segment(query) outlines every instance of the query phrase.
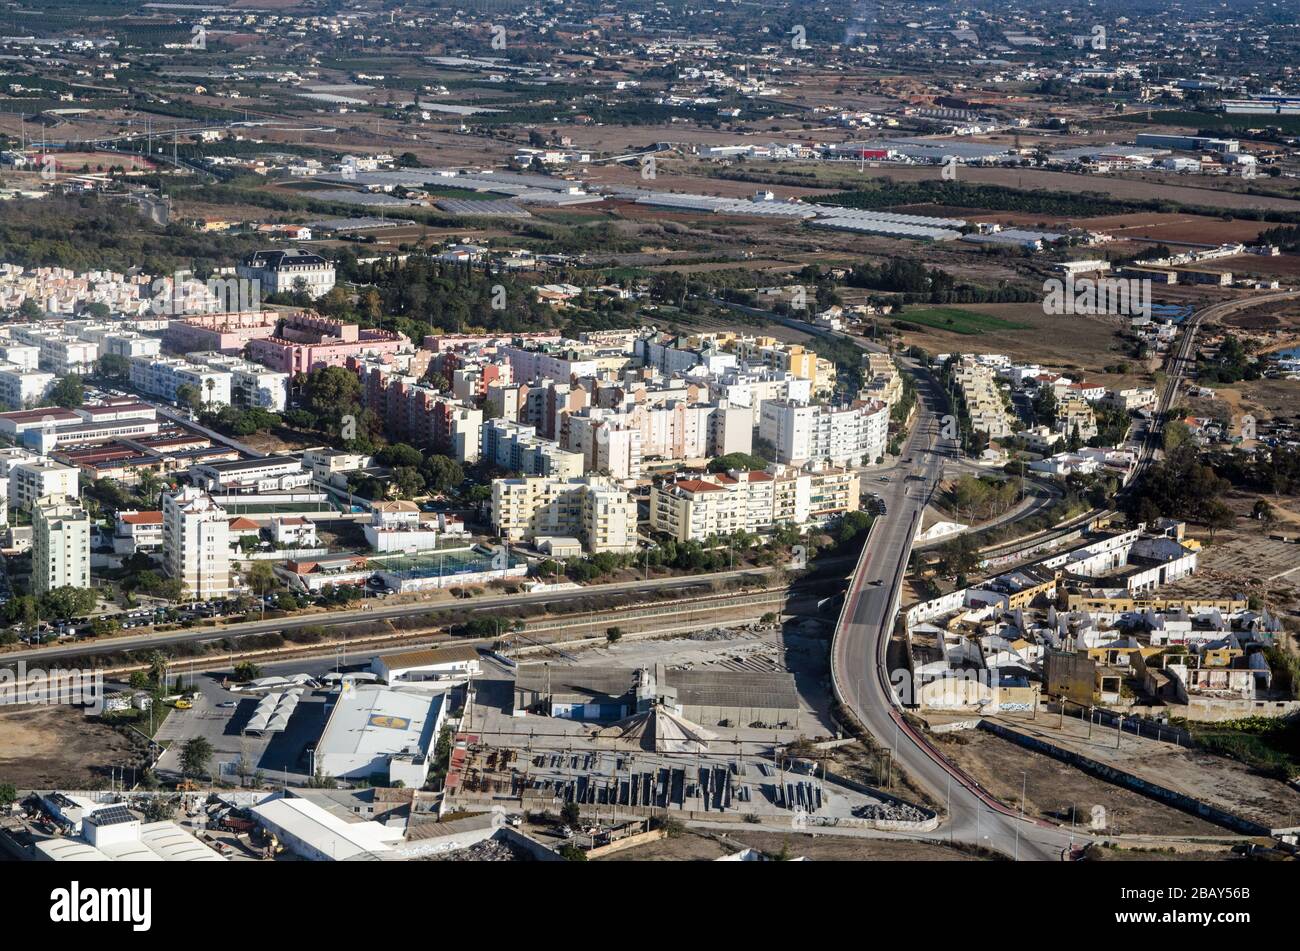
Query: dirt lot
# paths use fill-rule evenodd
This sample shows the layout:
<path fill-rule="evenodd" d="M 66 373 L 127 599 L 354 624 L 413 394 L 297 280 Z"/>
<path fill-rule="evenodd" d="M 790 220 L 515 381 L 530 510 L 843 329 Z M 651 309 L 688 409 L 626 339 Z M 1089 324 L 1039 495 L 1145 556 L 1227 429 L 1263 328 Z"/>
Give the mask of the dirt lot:
<path fill-rule="evenodd" d="M 36 788 L 95 788 L 108 783 L 108 766 L 136 766 L 139 757 L 133 744 L 119 732 L 83 716 L 80 711 L 68 706 L 21 705 L 0 707 L 0 781 L 9 782 L 21 789 Z"/>
<path fill-rule="evenodd" d="M 689 830 L 676 838 L 666 838 L 650 844 L 616 853 L 598 861 L 711 861 L 744 848 L 754 848 L 772 855 L 780 854 L 784 848 L 790 858 L 803 857 L 817 861 L 977 861 L 973 856 L 940 844 L 874 838 L 753 831 L 740 825 L 733 833 L 703 833 Z M 726 836 L 731 848 L 722 845 L 714 836 Z"/>
<path fill-rule="evenodd" d="M 1134 363 L 1121 349 L 1116 333 L 1122 327 L 1118 318 L 1045 315 L 1040 304 L 996 304 L 960 305 L 960 309 L 992 315 L 1017 323 L 1031 325 L 1026 329 L 988 330 L 972 336 L 931 328 L 904 331 L 905 343 L 919 345 L 931 353 L 950 352 L 1005 353 L 1015 361 L 1034 362 L 1061 369 L 1081 368 L 1091 374 L 1098 374 L 1103 366 L 1126 361 Z M 905 309 L 896 319 L 907 321 Z"/>
<path fill-rule="evenodd" d="M 1255 772 L 1237 761 L 1166 742 L 1124 734 L 1120 748 L 1115 747 L 1115 732 L 1094 727 L 1089 737 L 1087 722 L 1068 717 L 1061 721 L 1054 715 L 1042 715 L 1032 721 L 1023 717 L 1002 718 L 1004 723 L 1019 731 L 1074 750 L 1090 758 L 1134 774 L 1143 779 L 1186 794 L 1218 808 L 1269 827 L 1287 827 L 1300 824 L 1300 792 L 1278 780 Z M 1151 813 L 1159 821 L 1155 827 L 1114 830 L 1155 833 L 1180 828 L 1171 817 L 1185 815 L 1143 798 L 1162 813 Z M 1034 755 L 1009 742 L 999 740 L 1017 760 Z M 997 774 L 1013 785 L 1020 768 L 1010 769 L 1007 763 Z M 1062 770 L 1070 768 L 1048 758 L 1048 762 Z M 1031 777 L 1029 792 L 1032 798 L 1035 784 Z"/>
<path fill-rule="evenodd" d="M 1025 775 L 1026 813 L 1059 822 L 1073 804 L 1085 816 L 1097 804 L 1106 809 L 1108 832 L 1121 833 L 1187 835 L 1225 835 L 1223 828 L 1140 795 L 1095 778 L 1043 754 L 1035 753 L 983 730 L 973 730 L 939 736 L 939 748 L 1005 804 L 1018 804 L 1021 796 L 1022 771 Z"/>

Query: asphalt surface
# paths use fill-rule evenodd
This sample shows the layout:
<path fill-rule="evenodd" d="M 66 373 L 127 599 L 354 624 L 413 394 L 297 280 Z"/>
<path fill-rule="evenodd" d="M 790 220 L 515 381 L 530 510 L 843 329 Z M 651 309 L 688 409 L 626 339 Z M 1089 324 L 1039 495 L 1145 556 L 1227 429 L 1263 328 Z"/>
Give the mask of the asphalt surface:
<path fill-rule="evenodd" d="M 832 649 L 836 694 L 882 745 L 892 750 L 894 762 L 947 808 L 948 820 L 932 837 L 977 845 L 1023 859 L 1060 860 L 1070 836 L 1054 827 L 1020 819 L 948 762 L 902 717 L 887 667 L 888 647 L 913 540 L 925 507 L 941 476 L 946 459 L 960 452 L 956 444 L 940 438 L 938 417 L 943 411 L 943 396 L 928 376 L 917 374 L 919 415 L 903 456 L 911 461 L 910 477 L 882 488 L 889 514 L 876 520 L 846 594 L 846 603 Z"/>
<path fill-rule="evenodd" d="M 1048 824 L 1019 818 L 1015 810 L 997 801 L 941 755 L 902 717 L 887 665 L 888 646 L 898 609 L 900 588 L 921 514 L 941 474 L 945 457 L 960 451 L 939 437 L 936 414 L 942 412 L 941 396 L 928 378 L 917 374 L 920 413 L 904 455 L 912 460 L 912 478 L 877 489 L 888 506 L 888 514 L 876 520 L 853 575 L 831 653 L 836 694 L 881 744 L 891 749 L 896 763 L 948 808 L 948 820 L 935 836 L 991 848 L 1020 859 L 1059 860 L 1069 845 L 1085 837 Z M 1166 384 L 1158 403 L 1155 424 L 1147 429 L 1132 482 L 1151 464 L 1162 442 L 1164 415 L 1174 406 L 1183 377 L 1194 363 L 1195 335 L 1201 323 L 1262 303 L 1300 297 L 1300 292 L 1290 291 L 1216 304 L 1191 317 L 1168 364 Z"/>

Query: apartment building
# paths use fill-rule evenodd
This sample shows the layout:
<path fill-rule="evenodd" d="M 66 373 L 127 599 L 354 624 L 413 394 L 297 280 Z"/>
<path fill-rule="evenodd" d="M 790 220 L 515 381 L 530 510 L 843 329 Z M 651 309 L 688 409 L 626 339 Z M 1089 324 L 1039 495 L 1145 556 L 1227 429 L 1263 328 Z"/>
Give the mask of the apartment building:
<path fill-rule="evenodd" d="M 962 397 L 974 430 L 985 433 L 991 439 L 1004 438 L 1012 434 L 1012 418 L 1007 409 L 998 386 L 995 368 L 978 361 L 973 355 L 962 355 L 953 370 L 953 378 L 961 389 Z"/>
<path fill-rule="evenodd" d="M 205 351 L 188 354 L 188 360 L 195 365 L 231 374 L 230 393 L 231 405 L 244 408 L 259 408 L 274 412 L 281 412 L 287 407 L 289 375 L 241 358 L 224 354 L 217 351 Z"/>
<path fill-rule="evenodd" d="M 123 510 L 117 513 L 113 539 L 114 552 L 120 555 L 129 556 L 137 553 L 160 554 L 163 548 L 164 518 L 161 510 L 145 511 Z"/>
<path fill-rule="evenodd" d="M 804 402 L 811 401 L 813 394 L 812 381 L 798 377 L 790 373 L 765 367 L 746 367 L 726 371 L 709 379 L 709 399 L 716 402 L 724 402 L 733 407 L 749 407 L 755 420 L 761 419 L 762 404 L 769 400 L 790 400 Z"/>
<path fill-rule="evenodd" d="M 492 484 L 492 521 L 498 535 L 507 542 L 530 543 L 540 538 L 571 537 L 579 539 L 588 552 L 631 552 L 637 549 L 637 506 L 626 490 L 608 477 L 590 476 L 573 478 L 549 478 L 495 479 Z"/>
<path fill-rule="evenodd" d="M 563 448 L 582 455 L 584 471 L 601 473 L 619 480 L 634 480 L 642 474 L 642 430 L 632 415 L 594 407 L 589 407 L 568 417 Z"/>
<path fill-rule="evenodd" d="M 196 315 L 170 321 L 163 335 L 163 342 L 170 351 L 180 353 L 214 351 L 236 356 L 242 354 L 249 341 L 273 336 L 280 317 L 278 313 L 270 311 L 237 311 L 206 315 Z"/>
<path fill-rule="evenodd" d="M 233 375 L 229 371 L 192 363 L 184 359 L 168 357 L 137 357 L 131 360 L 130 377 L 132 385 L 141 392 L 176 403 L 183 387 L 194 388 L 201 403 L 215 405 L 231 405 Z"/>
<path fill-rule="evenodd" d="M 650 527 L 679 541 L 704 541 L 712 536 L 729 534 L 739 531 L 765 531 L 781 525 L 799 526 L 822 522 L 859 508 L 859 481 L 855 471 L 837 468 L 806 470 L 776 465 L 771 471 L 742 471 L 678 478 L 652 486 L 650 502 Z"/>
<path fill-rule="evenodd" d="M 0 403 L 19 409 L 42 403 L 56 381 L 56 376 L 52 373 L 40 370 L 30 369 L 14 364 L 0 364 Z"/>
<path fill-rule="evenodd" d="M 224 597 L 230 593 L 230 530 L 226 512 L 203 490 L 188 486 L 163 496 L 163 564 L 169 576 L 180 580 L 189 596 L 201 600 Z"/>
<path fill-rule="evenodd" d="M 703 541 L 714 535 L 726 535 L 741 531 L 761 531 L 772 527 L 774 515 L 774 476 L 765 472 L 736 472 L 728 474 L 714 474 L 668 481 L 652 486 L 650 504 L 650 527 L 680 541 Z"/>
<path fill-rule="evenodd" d="M 37 347 L 39 351 L 39 368 L 59 376 L 66 376 L 73 373 L 85 376 L 93 373 L 100 352 L 97 344 L 46 326 L 38 325 L 14 327 L 11 331 L 12 338 L 24 344 Z"/>
<path fill-rule="evenodd" d="M 114 333 L 104 333 L 97 341 L 100 348 L 100 356 L 109 355 L 119 356 L 129 359 L 137 357 L 156 357 L 160 355 L 162 342 L 159 338 L 147 336 L 131 331 L 122 331 Z"/>
<path fill-rule="evenodd" d="M 851 469 L 827 467 L 807 472 L 809 482 L 808 505 L 808 522 L 820 523 L 860 508 L 860 480 L 857 472 Z"/>
<path fill-rule="evenodd" d="M 860 398 L 885 402 L 891 408 L 901 399 L 903 392 L 902 379 L 890 355 L 871 351 L 864 354 L 863 363 L 865 382 Z"/>
<path fill-rule="evenodd" d="M 558 347 L 528 348 L 515 345 L 506 345 L 498 348 L 496 355 L 510 366 L 513 380 L 530 383 L 537 380 L 551 380 L 562 383 L 569 383 L 574 379 L 597 376 L 599 369 L 599 362 L 589 355 Z"/>
<path fill-rule="evenodd" d="M 735 351 L 745 363 L 762 365 L 776 371 L 785 372 L 810 381 L 814 395 L 828 393 L 833 390 L 836 378 L 836 371 L 834 363 L 818 356 L 815 352 L 797 344 L 788 344 L 770 337 L 738 338 L 733 345 Z"/>
<path fill-rule="evenodd" d="M 484 423 L 482 429 L 481 459 L 504 470 L 521 473 L 526 476 L 548 476 L 561 479 L 583 476 L 584 458 L 583 453 L 563 450 L 557 442 L 539 437 L 534 427 L 495 418 Z"/>
<path fill-rule="evenodd" d="M 8 504 L 14 508 L 31 507 L 40 499 L 46 497 L 61 497 L 78 498 L 78 469 L 44 458 L 37 458 L 12 465 L 9 469 L 8 490 Z"/>
<path fill-rule="evenodd" d="M 775 400 L 764 403 L 759 429 L 759 437 L 774 445 L 778 462 L 799 465 L 809 462 L 839 466 L 871 465 L 884 456 L 888 442 L 889 406 L 881 401 L 838 407 L 815 405 L 789 400 Z"/>
<path fill-rule="evenodd" d="M 1056 429 L 1069 439 L 1077 432 L 1080 439 L 1085 441 L 1096 436 L 1098 431 L 1093 410 L 1087 401 L 1077 396 L 1068 396 L 1057 404 Z"/>
<path fill-rule="evenodd" d="M 42 497 L 32 505 L 32 592 L 38 596 L 57 588 L 67 586 L 85 589 L 90 587 L 90 544 L 91 524 L 89 516 L 77 503 L 74 496 L 60 494 Z"/>
<path fill-rule="evenodd" d="M 300 313 L 282 319 L 273 335 L 249 339 L 247 346 L 249 358 L 271 369 L 292 375 L 330 366 L 345 366 L 352 357 L 359 359 L 367 355 L 395 355 L 411 349 L 410 341 L 404 334 L 378 329 L 362 329 L 357 325 L 314 314 Z"/>
<path fill-rule="evenodd" d="M 1105 405 L 1128 412 L 1154 407 L 1156 403 L 1156 394 L 1154 388 L 1122 388 L 1108 390 L 1101 401 Z"/>

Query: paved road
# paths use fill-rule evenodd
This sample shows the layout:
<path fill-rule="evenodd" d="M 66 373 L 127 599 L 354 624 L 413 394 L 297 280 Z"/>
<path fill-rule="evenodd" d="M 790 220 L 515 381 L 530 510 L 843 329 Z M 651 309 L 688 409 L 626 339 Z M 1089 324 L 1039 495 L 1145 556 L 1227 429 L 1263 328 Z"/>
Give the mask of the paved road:
<path fill-rule="evenodd" d="M 1199 311 L 1186 321 L 1176 349 L 1168 360 L 1165 386 L 1153 415 L 1154 425 L 1147 428 L 1131 484 L 1154 462 L 1156 452 L 1163 444 L 1164 419 L 1167 413 L 1174 407 L 1183 378 L 1195 365 L 1195 337 L 1202 322 L 1208 319 L 1217 319 L 1261 304 L 1300 298 L 1300 291 L 1289 290 L 1222 302 Z"/>
<path fill-rule="evenodd" d="M 890 513 L 876 521 L 852 579 L 831 652 L 836 695 L 860 719 L 878 741 L 892 749 L 895 761 L 939 800 L 948 803 L 949 818 L 946 831 L 951 837 L 1026 859 L 1058 859 L 1070 843 L 1083 837 L 1044 823 L 1021 819 L 951 764 L 902 718 L 887 666 L 887 651 L 897 612 L 900 588 L 920 516 L 940 475 L 945 454 L 957 451 L 939 438 L 935 415 L 943 404 L 933 384 L 918 378 L 921 413 L 904 455 L 914 461 L 914 477 L 882 493 Z M 1147 430 L 1134 479 L 1150 464 L 1162 440 L 1163 416 L 1174 405 L 1182 378 L 1194 358 L 1194 337 L 1201 322 L 1266 302 L 1300 297 L 1300 292 L 1290 291 L 1217 304 L 1191 318 L 1170 361 L 1166 385 L 1158 404 L 1157 423 Z"/>
<path fill-rule="evenodd" d="M 1019 819 L 953 767 L 901 716 L 886 666 L 888 646 L 914 536 L 923 511 L 937 483 L 948 455 L 961 451 L 953 442 L 940 439 L 937 416 L 944 404 L 942 395 L 928 376 L 918 375 L 919 416 L 904 455 L 912 460 L 912 475 L 884 491 L 889 514 L 876 520 L 851 582 L 832 650 L 836 694 L 881 744 L 892 749 L 895 762 L 939 801 L 948 803 L 949 820 L 935 838 L 951 838 L 1026 859 L 1059 860 L 1070 836 L 1053 827 Z"/>

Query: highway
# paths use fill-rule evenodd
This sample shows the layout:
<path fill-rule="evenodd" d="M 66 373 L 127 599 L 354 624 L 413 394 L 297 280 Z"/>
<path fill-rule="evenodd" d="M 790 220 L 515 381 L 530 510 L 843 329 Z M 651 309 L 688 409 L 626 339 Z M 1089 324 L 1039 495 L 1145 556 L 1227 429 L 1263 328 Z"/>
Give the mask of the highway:
<path fill-rule="evenodd" d="M 852 578 L 831 650 L 835 695 L 882 745 L 892 750 L 893 761 L 940 802 L 948 804 L 949 818 L 933 837 L 978 845 L 1024 859 L 1058 860 L 1071 837 L 1054 826 L 1021 820 L 949 763 L 902 717 L 888 671 L 888 647 L 913 541 L 922 513 L 942 474 L 944 460 L 960 451 L 955 443 L 940 438 L 937 415 L 945 404 L 942 394 L 927 375 L 917 373 L 918 417 L 903 456 L 913 461 L 908 479 L 888 485 L 882 493 L 889 512 L 876 520 Z"/>
<path fill-rule="evenodd" d="M 946 759 L 902 715 L 898 697 L 891 683 L 888 652 L 900 600 L 900 590 L 922 513 L 942 473 L 944 460 L 960 450 L 939 437 L 937 414 L 945 404 L 932 379 L 917 373 L 919 415 L 903 456 L 912 461 L 910 478 L 879 490 L 889 512 L 875 521 L 850 583 L 832 647 L 832 679 L 837 698 L 893 756 L 895 763 L 948 807 L 948 819 L 937 835 L 985 847 L 1022 859 L 1059 860 L 1071 842 L 1087 838 L 1041 821 L 1021 819 L 1015 810 L 997 801 Z M 1189 319 L 1169 364 L 1166 384 L 1158 402 L 1154 425 L 1148 428 L 1131 483 L 1151 463 L 1162 441 L 1163 418 L 1175 404 L 1183 376 L 1194 359 L 1196 332 L 1203 320 L 1217 318 L 1258 304 L 1300 297 L 1300 291 L 1289 291 L 1214 304 Z"/>

